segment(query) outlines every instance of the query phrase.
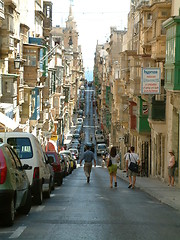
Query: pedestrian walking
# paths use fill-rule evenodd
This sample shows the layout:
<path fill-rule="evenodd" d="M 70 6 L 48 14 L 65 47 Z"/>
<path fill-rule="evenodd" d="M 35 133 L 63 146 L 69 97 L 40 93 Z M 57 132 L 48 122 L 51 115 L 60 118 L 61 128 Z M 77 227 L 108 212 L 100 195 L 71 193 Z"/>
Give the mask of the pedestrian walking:
<path fill-rule="evenodd" d="M 175 158 L 174 151 L 172 150 L 169 151 L 170 156 L 168 164 L 168 178 L 169 182 L 168 186 L 174 186 L 174 181 L 175 167 Z"/>
<path fill-rule="evenodd" d="M 116 147 L 112 146 L 110 152 L 110 153 L 107 158 L 107 167 L 109 172 L 110 178 L 110 186 L 112 189 L 113 185 L 113 178 L 114 180 L 114 187 L 117 187 L 117 176 L 116 178 L 117 170 L 117 163 L 119 160 L 119 156 L 116 152 Z"/>
<path fill-rule="evenodd" d="M 126 170 L 128 173 L 129 180 L 129 184 L 128 188 L 130 188 L 134 189 L 135 187 L 137 173 L 129 169 L 130 163 L 132 162 L 139 165 L 139 158 L 138 154 L 134 152 L 135 149 L 133 145 L 130 149 L 130 151 L 129 155 L 126 159 Z"/>
<path fill-rule="evenodd" d="M 129 158 L 130 150 L 128 150 L 127 153 L 125 153 L 124 157 L 125 163 L 126 165 L 126 160 L 130 159 Z M 126 169 L 126 177 L 128 177 L 128 169 Z"/>
<path fill-rule="evenodd" d="M 94 165 L 96 168 L 96 162 L 94 154 L 90 149 L 90 146 L 87 145 L 86 148 L 86 150 L 83 155 L 80 161 L 80 166 L 83 160 L 85 161 L 84 166 L 84 171 L 87 178 L 87 183 L 91 182 L 90 181 L 90 177 L 92 166 L 92 162 L 94 159 Z"/>

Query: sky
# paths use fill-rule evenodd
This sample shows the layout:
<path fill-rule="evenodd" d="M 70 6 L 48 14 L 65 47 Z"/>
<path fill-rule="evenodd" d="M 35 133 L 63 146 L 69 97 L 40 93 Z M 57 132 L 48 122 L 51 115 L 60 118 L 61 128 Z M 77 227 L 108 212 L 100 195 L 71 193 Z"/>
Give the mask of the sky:
<path fill-rule="evenodd" d="M 109 40 L 111 26 L 115 27 L 119 30 L 124 30 L 127 26 L 127 19 L 130 8 L 130 0 L 113 0 L 109 1 L 101 0 L 52 0 L 53 4 L 53 26 L 60 25 L 61 27 L 65 27 L 65 22 L 67 19 L 69 14 L 69 10 L 70 2 L 72 5 L 72 10 L 75 21 L 77 25 L 77 30 L 79 34 L 79 45 L 81 45 L 82 49 L 83 60 L 87 78 L 92 78 L 92 74 L 94 62 L 94 55 L 96 48 L 97 43 L 102 44 Z"/>

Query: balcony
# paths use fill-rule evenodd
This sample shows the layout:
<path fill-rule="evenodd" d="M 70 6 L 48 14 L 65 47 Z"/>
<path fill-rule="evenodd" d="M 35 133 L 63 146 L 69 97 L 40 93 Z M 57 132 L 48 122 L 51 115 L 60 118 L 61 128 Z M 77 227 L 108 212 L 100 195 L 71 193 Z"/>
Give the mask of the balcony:
<path fill-rule="evenodd" d="M 165 99 L 164 101 L 156 101 L 153 97 L 153 99 L 150 105 L 149 114 L 149 118 L 150 120 L 161 121 L 165 121 L 165 115 L 166 103 Z"/>
<path fill-rule="evenodd" d="M 0 54 L 2 55 L 6 55 L 11 54 L 14 50 L 14 38 L 12 36 L 8 35 L 4 36 L 3 35 L 0 39 Z"/>
<path fill-rule="evenodd" d="M 156 41 L 156 42 L 152 44 L 152 53 L 151 57 L 155 60 L 164 60 L 166 56 L 166 44 L 165 35 L 164 37 L 160 37 L 162 38 Z"/>
<path fill-rule="evenodd" d="M 145 134 L 150 133 L 151 129 L 149 125 L 148 118 L 148 113 L 149 111 L 147 102 L 143 101 L 140 96 L 138 103 L 137 118 L 136 117 L 137 123 L 136 128 L 137 132 L 141 134 Z"/>
<path fill-rule="evenodd" d="M 17 0 L 4 0 L 4 4 L 7 5 L 8 5 L 15 9 L 17 6 Z"/>
<path fill-rule="evenodd" d="M 4 4 L 2 0 L 0 0 L 0 28 L 2 26 L 2 22 L 5 18 L 4 11 Z"/>

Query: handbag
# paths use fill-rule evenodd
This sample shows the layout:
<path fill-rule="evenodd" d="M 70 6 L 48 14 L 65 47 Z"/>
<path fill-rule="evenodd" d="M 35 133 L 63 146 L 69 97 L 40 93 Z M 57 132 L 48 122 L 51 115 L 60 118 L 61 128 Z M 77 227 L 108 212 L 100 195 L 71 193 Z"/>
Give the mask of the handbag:
<path fill-rule="evenodd" d="M 138 173 L 139 168 L 137 163 L 131 162 L 131 158 L 130 160 L 130 164 L 128 168 L 133 172 Z M 130 157 L 130 156 L 129 155 L 129 157 Z"/>
<path fill-rule="evenodd" d="M 112 161 L 110 157 L 108 164 L 108 168 L 109 167 L 112 165 Z"/>

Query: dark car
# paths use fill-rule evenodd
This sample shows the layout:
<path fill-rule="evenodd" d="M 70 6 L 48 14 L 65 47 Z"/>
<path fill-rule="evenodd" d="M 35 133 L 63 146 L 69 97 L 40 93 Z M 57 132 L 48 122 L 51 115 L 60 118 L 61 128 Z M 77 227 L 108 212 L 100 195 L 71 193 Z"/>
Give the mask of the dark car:
<path fill-rule="evenodd" d="M 87 145 L 89 147 L 92 152 L 94 152 L 94 143 L 90 142 L 86 142 L 84 146 L 84 151 L 88 150 L 87 149 Z"/>
<path fill-rule="evenodd" d="M 81 137 L 79 133 L 74 133 L 73 135 L 73 139 L 77 139 L 81 144 Z"/>
<path fill-rule="evenodd" d="M 62 170 L 61 165 L 61 159 L 58 153 L 54 151 L 47 151 L 46 154 L 47 155 L 49 164 L 53 167 L 54 173 L 54 182 L 59 186 L 63 183 L 63 179 L 64 173 Z"/>
<path fill-rule="evenodd" d="M 15 212 L 18 211 L 23 214 L 28 214 L 31 208 L 31 193 L 30 184 L 27 176 L 25 170 L 33 168 L 26 164 L 23 166 L 19 158 L 15 152 L 9 144 L 0 143 L 0 148 L 0 221 L 4 225 L 9 226 L 13 225 L 14 220 L 15 216 Z"/>
<path fill-rule="evenodd" d="M 84 111 L 80 109 L 78 112 L 78 117 L 83 117 L 84 112 L 82 112 Z"/>

